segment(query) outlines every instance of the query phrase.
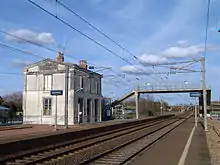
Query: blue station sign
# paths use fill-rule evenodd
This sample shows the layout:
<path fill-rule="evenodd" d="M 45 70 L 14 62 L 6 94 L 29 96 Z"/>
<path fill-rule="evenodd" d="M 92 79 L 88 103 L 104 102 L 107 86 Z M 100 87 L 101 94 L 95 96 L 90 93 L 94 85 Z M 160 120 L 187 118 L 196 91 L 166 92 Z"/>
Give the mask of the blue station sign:
<path fill-rule="evenodd" d="M 52 95 L 57 95 L 55 96 L 59 95 L 63 95 L 63 90 L 51 90 L 50 93 Z"/>
<path fill-rule="evenodd" d="M 199 92 L 191 92 L 190 95 L 190 97 L 201 97 L 201 93 Z"/>

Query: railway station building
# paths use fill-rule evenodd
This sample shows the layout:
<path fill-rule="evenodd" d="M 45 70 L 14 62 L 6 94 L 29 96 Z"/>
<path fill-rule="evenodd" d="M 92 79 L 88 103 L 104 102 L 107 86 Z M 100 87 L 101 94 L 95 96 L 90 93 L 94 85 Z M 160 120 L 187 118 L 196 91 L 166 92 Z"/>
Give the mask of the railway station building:
<path fill-rule="evenodd" d="M 87 63 L 85 60 L 81 60 L 77 66 L 77 64 L 69 63 L 64 62 L 64 56 L 60 51 L 56 60 L 49 59 L 45 59 L 41 61 L 31 64 L 27 66 L 23 69 L 24 78 L 23 97 L 23 124 L 47 124 L 51 125 L 55 124 L 55 112 L 57 108 L 57 123 L 60 125 L 64 125 L 65 121 L 65 85 L 68 79 L 68 124 L 71 125 L 81 123 L 85 123 L 96 122 L 101 121 L 102 100 L 102 96 L 101 89 L 102 85 L 101 83 L 102 75 L 87 69 Z M 55 96 L 51 95 L 51 90 L 63 90 L 63 95 Z M 66 72 L 67 64 L 69 69 Z"/>

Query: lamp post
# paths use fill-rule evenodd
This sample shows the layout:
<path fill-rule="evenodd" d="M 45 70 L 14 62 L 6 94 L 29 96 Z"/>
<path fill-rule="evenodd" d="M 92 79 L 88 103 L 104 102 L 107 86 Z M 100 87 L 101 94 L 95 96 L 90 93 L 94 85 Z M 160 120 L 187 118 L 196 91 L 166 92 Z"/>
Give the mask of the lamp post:
<path fill-rule="evenodd" d="M 194 107 L 195 115 L 195 125 L 197 128 L 197 103 L 196 98 L 194 98 L 195 100 L 195 109 Z"/>
<path fill-rule="evenodd" d="M 185 87 L 185 89 L 188 83 L 189 85 L 189 82 L 188 81 L 184 81 Z"/>
<path fill-rule="evenodd" d="M 203 96 L 203 103 L 204 117 L 204 128 L 206 132 L 208 130 L 207 123 L 207 105 L 206 90 L 206 83 L 205 68 L 205 57 L 203 56 L 201 60 L 202 66 L 202 82 Z"/>
<path fill-rule="evenodd" d="M 163 115 L 163 99 L 161 97 L 160 101 L 160 105 L 161 115 Z"/>
<path fill-rule="evenodd" d="M 151 83 L 149 82 L 146 83 L 147 86 L 151 86 Z"/>
<path fill-rule="evenodd" d="M 139 91 L 135 91 L 135 95 L 136 109 L 136 119 L 139 119 L 139 100 L 140 94 L 137 92 Z"/>
<path fill-rule="evenodd" d="M 68 127 L 68 99 L 69 85 L 69 65 L 66 65 L 65 74 L 65 104 L 64 119 L 65 117 L 64 122 L 64 128 L 67 129 Z"/>

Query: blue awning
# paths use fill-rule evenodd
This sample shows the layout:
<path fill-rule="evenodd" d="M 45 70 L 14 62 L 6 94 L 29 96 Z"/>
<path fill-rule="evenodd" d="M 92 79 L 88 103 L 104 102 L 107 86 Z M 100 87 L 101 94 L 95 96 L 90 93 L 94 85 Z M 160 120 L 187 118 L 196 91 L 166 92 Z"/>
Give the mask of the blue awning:
<path fill-rule="evenodd" d="M 4 110 L 5 111 L 10 110 L 10 108 L 5 108 L 7 107 L 0 106 L 0 110 Z"/>

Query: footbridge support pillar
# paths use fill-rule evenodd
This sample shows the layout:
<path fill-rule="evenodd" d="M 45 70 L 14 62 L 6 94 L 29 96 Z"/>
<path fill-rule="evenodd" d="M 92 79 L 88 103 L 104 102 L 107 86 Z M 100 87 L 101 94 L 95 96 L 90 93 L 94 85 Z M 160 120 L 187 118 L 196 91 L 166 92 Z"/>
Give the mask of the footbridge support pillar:
<path fill-rule="evenodd" d="M 135 95 L 136 109 L 136 119 L 139 119 L 139 105 L 140 93 L 137 91 L 135 91 Z"/>

